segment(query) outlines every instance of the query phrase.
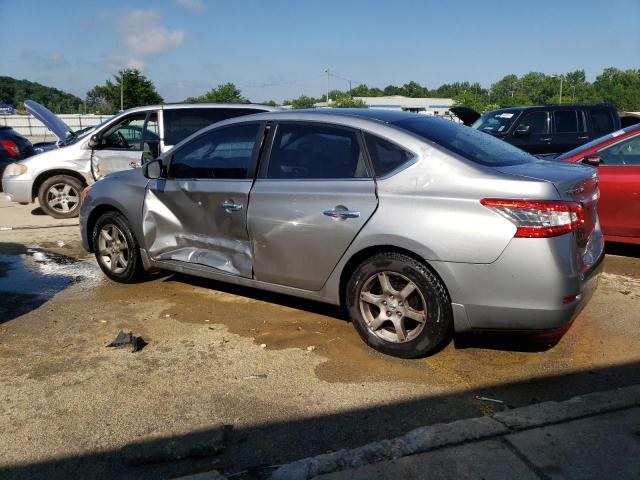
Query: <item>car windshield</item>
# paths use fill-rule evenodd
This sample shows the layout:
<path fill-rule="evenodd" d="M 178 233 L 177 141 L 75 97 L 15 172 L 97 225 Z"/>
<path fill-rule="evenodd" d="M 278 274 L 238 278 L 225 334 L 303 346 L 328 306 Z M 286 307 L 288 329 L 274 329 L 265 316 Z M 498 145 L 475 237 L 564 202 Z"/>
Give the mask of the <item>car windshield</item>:
<path fill-rule="evenodd" d="M 518 111 L 503 111 L 489 112 L 483 115 L 474 122 L 470 127 L 487 133 L 506 133 L 509 129 L 517 117 Z"/>
<path fill-rule="evenodd" d="M 442 119 L 415 118 L 399 121 L 394 124 L 421 137 L 436 143 L 450 151 L 459 155 L 472 162 L 487 166 L 503 166 L 514 165 L 537 161 L 535 157 L 499 139 L 469 127 L 459 125 L 453 122 Z"/>
<path fill-rule="evenodd" d="M 569 151 L 562 154 L 555 158 L 557 160 L 568 158 L 577 155 L 610 139 L 635 130 L 640 130 L 640 124 L 636 124 L 598 138 Z"/>

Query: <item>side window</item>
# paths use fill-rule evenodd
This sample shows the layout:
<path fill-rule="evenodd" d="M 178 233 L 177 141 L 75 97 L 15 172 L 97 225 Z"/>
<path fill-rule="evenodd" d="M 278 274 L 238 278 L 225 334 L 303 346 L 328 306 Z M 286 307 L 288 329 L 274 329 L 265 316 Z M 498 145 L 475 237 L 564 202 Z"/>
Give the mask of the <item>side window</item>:
<path fill-rule="evenodd" d="M 411 153 L 392 143 L 371 134 L 365 133 L 365 139 L 368 151 L 372 161 L 374 170 L 376 176 L 383 176 L 392 171 L 398 168 L 405 163 L 412 157 Z"/>
<path fill-rule="evenodd" d="M 556 110 L 553 115 L 554 115 L 554 125 L 555 133 L 575 133 L 580 131 L 578 121 L 578 112 L 575 110 Z M 582 127 L 584 127 L 584 122 L 582 122 Z"/>
<path fill-rule="evenodd" d="M 186 108 L 172 109 L 163 109 L 164 123 L 164 141 L 166 145 L 175 145 L 200 129 L 207 127 L 217 122 L 240 116 L 262 112 L 263 110 L 244 108 Z"/>
<path fill-rule="evenodd" d="M 603 165 L 623 165 L 640 166 L 640 135 L 627 139 L 609 147 L 599 152 Z"/>
<path fill-rule="evenodd" d="M 268 165 L 267 178 L 274 179 L 336 179 L 359 178 L 368 177 L 364 157 L 360 148 L 357 132 L 351 130 L 320 125 L 298 124 L 285 124 L 278 124 L 272 147 Z"/>
<path fill-rule="evenodd" d="M 105 131 L 102 135 L 102 149 L 118 150 L 141 151 L 141 146 L 142 134 L 146 115 L 146 111 L 128 116 Z"/>
<path fill-rule="evenodd" d="M 168 177 L 180 179 L 244 179 L 249 177 L 260 127 L 259 123 L 253 123 L 223 128 L 212 131 L 195 139 L 175 152 L 171 160 Z"/>
<path fill-rule="evenodd" d="M 149 161 L 159 156 L 159 136 L 158 117 L 157 112 L 153 112 L 148 115 L 142 136 L 142 148 L 143 154 L 142 156 L 144 161 Z"/>
<path fill-rule="evenodd" d="M 521 121 L 516 129 L 520 126 L 529 126 L 531 134 L 548 134 L 550 129 L 549 122 L 549 112 L 545 111 L 534 111 L 526 114 Z"/>
<path fill-rule="evenodd" d="M 595 134 L 600 136 L 611 132 L 614 130 L 614 124 L 610 112 L 602 110 L 591 110 L 590 112 L 591 120 L 593 128 Z"/>

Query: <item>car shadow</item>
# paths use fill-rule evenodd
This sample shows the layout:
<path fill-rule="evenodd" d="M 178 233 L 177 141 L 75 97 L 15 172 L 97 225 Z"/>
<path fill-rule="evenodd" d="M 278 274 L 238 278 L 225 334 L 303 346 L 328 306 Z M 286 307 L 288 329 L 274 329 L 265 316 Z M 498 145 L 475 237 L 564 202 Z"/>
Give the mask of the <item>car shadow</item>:
<path fill-rule="evenodd" d="M 605 247 L 605 254 L 629 257 L 640 258 L 640 245 L 620 243 L 614 242 L 606 242 Z"/>
<path fill-rule="evenodd" d="M 561 339 L 566 332 L 568 328 L 545 332 L 518 332 L 484 331 L 461 333 L 450 332 L 437 348 L 430 352 L 429 356 L 435 355 L 448 346 L 453 341 L 455 349 L 468 349 L 473 348 L 499 350 L 519 352 L 542 352 L 553 348 Z M 344 322 L 350 322 L 347 312 L 342 308 L 338 306 L 254 288 L 241 286 L 180 273 L 165 276 L 164 281 L 173 282 L 178 282 L 201 288 L 218 291 L 308 312 L 326 316 Z"/>
<path fill-rule="evenodd" d="M 46 216 L 47 214 L 43 211 L 41 207 L 37 207 L 31 211 L 31 215 L 38 216 Z"/>
<path fill-rule="evenodd" d="M 523 381 L 490 384 L 486 387 L 425 395 L 413 399 L 353 409 L 338 410 L 327 414 L 298 418 L 293 413 L 290 419 L 234 427 L 230 425 L 204 426 L 194 431 L 146 440 L 141 438 L 123 447 L 69 455 L 12 465 L 0 465 L 0 479 L 46 478 L 52 480 L 74 478 L 141 480 L 161 478 L 174 478 L 217 469 L 231 478 L 240 478 L 244 480 L 269 478 L 275 466 L 295 460 L 398 436 L 423 426 L 449 422 L 491 414 L 496 411 L 549 401 L 563 401 L 578 395 L 628 386 L 640 383 L 640 362 L 629 363 L 562 374 L 546 374 Z M 181 450 L 197 449 L 204 439 L 224 437 L 222 452 L 175 460 L 158 458 L 136 467 L 128 459 L 149 457 L 149 452 L 172 452 L 178 444 Z M 479 409 L 478 404 L 484 396 L 504 402 L 489 409 Z M 78 451 L 89 450 L 86 446 L 77 445 Z"/>

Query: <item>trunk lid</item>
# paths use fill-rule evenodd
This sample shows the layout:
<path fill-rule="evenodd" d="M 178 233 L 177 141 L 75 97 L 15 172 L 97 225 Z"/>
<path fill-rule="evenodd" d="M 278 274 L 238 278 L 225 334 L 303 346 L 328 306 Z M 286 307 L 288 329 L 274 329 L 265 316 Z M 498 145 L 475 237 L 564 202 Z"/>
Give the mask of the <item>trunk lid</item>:
<path fill-rule="evenodd" d="M 57 136 L 60 141 L 64 141 L 70 133 L 73 133 L 70 127 L 59 118 L 45 107 L 35 101 L 29 100 L 25 100 L 24 103 L 26 110 L 39 120 Z"/>
<path fill-rule="evenodd" d="M 582 205 L 584 217 L 584 226 L 579 232 L 577 238 L 581 252 L 585 249 L 597 223 L 597 206 L 599 194 L 597 170 L 591 167 L 577 164 L 539 160 L 541 161 L 509 166 L 495 167 L 501 173 L 550 182 L 554 185 L 562 200 L 578 202 Z"/>

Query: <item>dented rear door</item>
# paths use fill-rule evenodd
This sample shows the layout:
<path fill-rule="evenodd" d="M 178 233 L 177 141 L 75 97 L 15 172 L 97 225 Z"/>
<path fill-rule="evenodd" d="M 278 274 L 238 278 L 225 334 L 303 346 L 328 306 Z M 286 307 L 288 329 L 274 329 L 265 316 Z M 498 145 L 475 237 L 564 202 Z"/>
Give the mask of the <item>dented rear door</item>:
<path fill-rule="evenodd" d="M 259 146 L 257 140 L 262 135 L 263 125 L 255 122 L 219 128 L 204 134 L 177 148 L 170 158 L 165 178 L 150 181 L 146 192 L 143 210 L 143 228 L 145 244 L 149 254 L 153 260 L 185 263 L 208 267 L 222 272 L 251 278 L 253 262 L 247 229 L 247 208 Z"/>

